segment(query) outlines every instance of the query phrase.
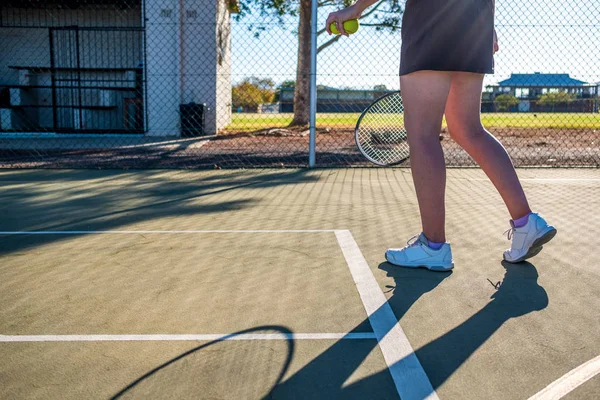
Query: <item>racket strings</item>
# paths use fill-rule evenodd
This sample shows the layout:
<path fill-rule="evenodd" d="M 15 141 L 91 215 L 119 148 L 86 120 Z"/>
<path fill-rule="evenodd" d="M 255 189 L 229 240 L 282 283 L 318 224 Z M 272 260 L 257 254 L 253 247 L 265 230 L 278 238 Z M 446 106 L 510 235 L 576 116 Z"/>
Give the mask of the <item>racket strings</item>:
<path fill-rule="evenodd" d="M 407 159 L 409 155 L 406 130 L 404 126 L 404 119 L 402 99 L 399 93 L 395 93 L 381 98 L 371 105 L 364 113 L 356 130 L 356 136 L 357 144 L 361 152 L 369 159 L 379 165 L 390 165 L 399 163 Z"/>

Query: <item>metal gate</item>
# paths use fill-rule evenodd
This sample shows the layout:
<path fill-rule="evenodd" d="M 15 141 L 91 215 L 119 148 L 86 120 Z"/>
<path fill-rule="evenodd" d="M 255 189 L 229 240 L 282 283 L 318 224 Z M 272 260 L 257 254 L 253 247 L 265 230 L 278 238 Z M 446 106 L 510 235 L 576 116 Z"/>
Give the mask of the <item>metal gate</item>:
<path fill-rule="evenodd" d="M 143 37 L 143 28 L 85 28 L 73 26 L 71 27 L 50 28 L 50 77 L 52 92 L 51 96 L 53 127 L 56 132 L 123 133 L 140 133 L 144 131 L 145 121 L 145 91 Z"/>

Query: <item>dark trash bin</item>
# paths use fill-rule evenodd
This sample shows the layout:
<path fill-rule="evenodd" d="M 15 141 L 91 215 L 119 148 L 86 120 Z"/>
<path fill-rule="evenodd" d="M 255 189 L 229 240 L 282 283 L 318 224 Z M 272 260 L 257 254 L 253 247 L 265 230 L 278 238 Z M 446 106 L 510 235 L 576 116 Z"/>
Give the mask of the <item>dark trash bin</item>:
<path fill-rule="evenodd" d="M 189 103 L 189 104 L 180 104 L 181 132 L 181 137 L 196 137 L 205 135 L 205 114 L 207 109 L 206 104 Z"/>

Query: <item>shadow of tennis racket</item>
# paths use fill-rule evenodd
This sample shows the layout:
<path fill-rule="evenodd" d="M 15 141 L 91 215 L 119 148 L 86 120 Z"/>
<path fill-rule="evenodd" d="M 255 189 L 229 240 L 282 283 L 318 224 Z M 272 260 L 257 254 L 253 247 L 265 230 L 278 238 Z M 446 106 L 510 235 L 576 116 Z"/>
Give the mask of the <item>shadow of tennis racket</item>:
<path fill-rule="evenodd" d="M 295 349 L 292 331 L 282 326 L 260 326 L 230 334 L 193 348 L 163 363 L 135 380 L 114 395 L 110 399 L 166 397 L 173 398 L 187 398 L 191 396 L 197 398 L 261 398 L 268 397 L 272 390 L 282 381 L 290 366 Z M 283 366 L 277 370 L 277 365 Z M 264 340 L 267 336 L 270 340 Z"/>

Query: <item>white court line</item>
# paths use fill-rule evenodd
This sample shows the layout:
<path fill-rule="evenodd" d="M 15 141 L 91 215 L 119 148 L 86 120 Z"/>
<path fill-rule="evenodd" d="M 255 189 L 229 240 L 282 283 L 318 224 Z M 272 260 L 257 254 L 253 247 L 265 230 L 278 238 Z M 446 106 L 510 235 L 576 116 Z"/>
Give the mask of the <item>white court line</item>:
<path fill-rule="evenodd" d="M 368 264 L 349 230 L 339 230 L 335 233 L 358 290 L 374 332 L 399 394 L 402 400 L 439 399 L 404 332 L 400 326 L 385 296 L 375 278 Z"/>
<path fill-rule="evenodd" d="M 579 181 L 584 182 L 589 181 L 593 182 L 600 181 L 600 178 L 519 178 L 520 181 L 539 182 L 577 182 Z M 475 181 L 491 181 L 487 178 L 451 178 L 448 180 L 454 180 Z"/>
<path fill-rule="evenodd" d="M 558 400 L 578 387 L 596 375 L 600 373 L 600 356 L 598 356 L 593 359 L 576 368 L 549 385 L 540 392 L 529 398 L 529 400 Z"/>
<path fill-rule="evenodd" d="M 343 340 L 376 339 L 375 334 L 370 332 L 364 333 L 300 333 L 284 334 L 280 333 L 272 334 L 209 334 L 149 335 L 0 335 L 0 342 L 69 342 L 92 341 L 200 341 L 225 340 Z M 76 235 L 99 234 L 188 234 L 211 233 L 326 233 L 336 232 L 334 230 L 132 230 L 130 231 L 8 231 L 0 232 L 0 235 Z"/>
<path fill-rule="evenodd" d="M 0 231 L 0 235 L 82 235 L 105 234 L 188 234 L 211 233 L 332 233 L 337 231 L 332 229 L 333 230 L 127 230 L 119 231 L 115 230 L 105 231 L 82 231 Z"/>
<path fill-rule="evenodd" d="M 520 178 L 520 180 L 525 181 L 576 181 L 600 181 L 600 178 Z"/>
<path fill-rule="evenodd" d="M 375 339 L 375 334 L 370 332 L 363 333 L 296 333 L 286 334 L 282 333 L 266 334 L 153 334 L 127 335 L 0 335 L 0 342 L 93 342 L 116 341 L 213 341 L 217 340 L 230 341 L 265 340 L 352 340 Z"/>

